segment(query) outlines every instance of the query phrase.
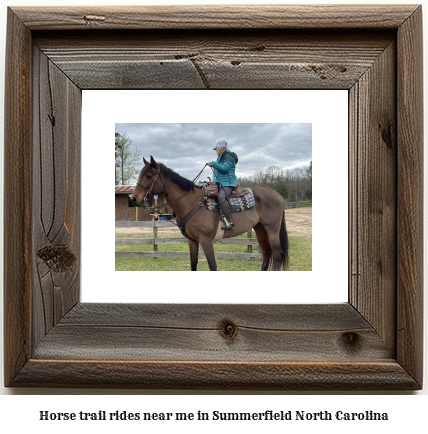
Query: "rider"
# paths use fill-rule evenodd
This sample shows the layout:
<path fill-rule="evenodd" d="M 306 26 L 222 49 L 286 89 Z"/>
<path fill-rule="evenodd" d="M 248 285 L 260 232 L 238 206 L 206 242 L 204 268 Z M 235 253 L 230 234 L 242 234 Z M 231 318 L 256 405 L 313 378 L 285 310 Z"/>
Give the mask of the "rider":
<path fill-rule="evenodd" d="M 237 184 L 237 178 L 235 174 L 235 167 L 238 162 L 238 156 L 233 152 L 228 150 L 226 140 L 219 140 L 214 149 L 217 153 L 217 161 L 208 162 L 207 165 L 214 169 L 214 181 L 219 184 L 219 191 L 218 200 L 222 211 L 225 217 L 221 229 L 226 230 L 233 230 L 234 226 L 228 201 L 226 199 L 230 195 Z"/>

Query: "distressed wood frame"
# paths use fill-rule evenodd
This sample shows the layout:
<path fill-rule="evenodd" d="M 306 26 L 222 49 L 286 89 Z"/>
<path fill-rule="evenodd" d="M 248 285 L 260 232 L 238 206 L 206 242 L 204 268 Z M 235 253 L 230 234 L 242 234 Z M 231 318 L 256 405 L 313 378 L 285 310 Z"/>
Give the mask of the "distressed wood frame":
<path fill-rule="evenodd" d="M 8 12 L 6 78 L 5 161 L 5 385 L 11 387 L 23 386 L 258 389 L 418 389 L 422 387 L 422 223 L 423 214 L 422 47 L 421 6 L 245 6 L 101 8 L 10 8 Z M 80 130 L 81 90 L 94 88 L 207 89 L 349 89 L 349 302 L 335 305 L 114 305 L 88 304 L 79 302 L 80 202 Z"/>

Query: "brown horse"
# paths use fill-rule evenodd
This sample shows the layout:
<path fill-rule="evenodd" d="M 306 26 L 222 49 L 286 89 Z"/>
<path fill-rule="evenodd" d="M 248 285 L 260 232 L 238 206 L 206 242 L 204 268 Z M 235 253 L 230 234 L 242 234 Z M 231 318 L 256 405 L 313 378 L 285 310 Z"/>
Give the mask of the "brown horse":
<path fill-rule="evenodd" d="M 288 238 L 285 224 L 284 205 L 284 200 L 277 192 L 269 188 L 257 186 L 252 188 L 255 200 L 255 206 L 245 211 L 233 214 L 235 230 L 223 231 L 219 228 L 220 214 L 207 209 L 203 206 L 204 202 L 203 190 L 191 181 L 181 176 L 161 163 L 157 163 L 152 156 L 150 162 L 144 161 L 145 166 L 141 171 L 137 184 L 130 199 L 136 207 L 144 204 L 148 208 L 151 195 L 163 193 L 167 202 L 174 211 L 177 217 L 177 222 L 186 221 L 182 230 L 188 241 L 190 252 L 191 270 L 196 272 L 198 261 L 198 252 L 200 244 L 204 252 L 211 271 L 217 271 L 213 242 L 218 239 L 238 236 L 254 228 L 262 253 L 262 263 L 261 270 L 265 271 L 270 268 L 278 272 L 282 266 L 284 270 L 288 270 Z"/>

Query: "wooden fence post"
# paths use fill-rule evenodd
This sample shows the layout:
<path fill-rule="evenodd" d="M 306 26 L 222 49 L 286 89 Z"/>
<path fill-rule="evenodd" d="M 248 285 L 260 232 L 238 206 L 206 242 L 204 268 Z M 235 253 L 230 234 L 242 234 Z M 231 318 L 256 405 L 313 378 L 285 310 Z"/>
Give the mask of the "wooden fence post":
<path fill-rule="evenodd" d="M 154 219 L 153 221 L 153 250 L 154 252 L 158 251 L 158 246 L 156 242 L 156 240 L 158 236 L 158 229 L 156 225 L 156 221 Z M 154 257 L 156 260 L 155 254 Z"/>
<path fill-rule="evenodd" d="M 247 253 L 252 253 L 252 245 L 247 245 Z M 250 229 L 247 233 L 247 238 L 252 238 L 252 229 Z"/>

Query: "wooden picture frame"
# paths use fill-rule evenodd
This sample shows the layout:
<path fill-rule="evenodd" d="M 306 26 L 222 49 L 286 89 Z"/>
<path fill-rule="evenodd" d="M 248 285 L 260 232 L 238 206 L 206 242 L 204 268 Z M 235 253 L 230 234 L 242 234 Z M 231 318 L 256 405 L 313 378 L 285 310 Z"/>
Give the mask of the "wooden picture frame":
<path fill-rule="evenodd" d="M 295 389 L 418 389 L 422 387 L 422 267 L 423 173 L 422 82 L 422 6 L 334 6 L 321 6 L 91 7 L 41 8 L 16 7 L 8 9 L 6 77 L 5 164 L 5 382 L 8 387 L 32 386 L 136 388 Z M 326 305 L 256 305 L 86 304 L 80 302 L 80 125 L 82 89 L 348 89 L 349 100 L 349 303 Z"/>

